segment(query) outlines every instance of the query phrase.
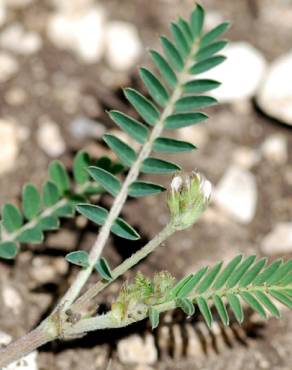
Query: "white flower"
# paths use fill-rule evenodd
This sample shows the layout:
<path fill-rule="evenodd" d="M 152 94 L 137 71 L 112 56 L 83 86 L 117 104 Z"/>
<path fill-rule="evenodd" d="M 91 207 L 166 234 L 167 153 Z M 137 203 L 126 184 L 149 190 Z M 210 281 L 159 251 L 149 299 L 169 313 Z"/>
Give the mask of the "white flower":
<path fill-rule="evenodd" d="M 180 176 L 176 176 L 172 179 L 171 186 L 171 190 L 174 192 L 176 192 L 180 190 L 182 186 L 183 182 L 183 178 Z"/>

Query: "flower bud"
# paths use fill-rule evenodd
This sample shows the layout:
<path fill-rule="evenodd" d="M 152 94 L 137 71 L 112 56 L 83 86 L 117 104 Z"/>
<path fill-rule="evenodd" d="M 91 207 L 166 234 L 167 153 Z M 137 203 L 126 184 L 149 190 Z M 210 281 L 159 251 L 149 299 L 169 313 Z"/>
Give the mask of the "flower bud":
<path fill-rule="evenodd" d="M 202 175 L 199 173 L 193 172 L 190 174 L 176 175 L 172 180 L 168 194 L 167 202 L 171 215 L 172 221 L 176 228 L 180 230 L 187 228 L 197 221 L 197 220 L 208 206 L 212 189 L 211 183 Z"/>

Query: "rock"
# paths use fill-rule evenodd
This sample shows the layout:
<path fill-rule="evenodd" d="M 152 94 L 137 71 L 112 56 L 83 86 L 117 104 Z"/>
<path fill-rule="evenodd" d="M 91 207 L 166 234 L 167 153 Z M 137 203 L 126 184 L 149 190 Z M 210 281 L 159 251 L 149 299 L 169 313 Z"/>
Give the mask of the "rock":
<path fill-rule="evenodd" d="M 11 170 L 15 167 L 18 154 L 19 150 L 18 132 L 15 125 L 11 121 L 5 120 L 0 120 L 0 144 L 1 142 L 0 149 L 0 175 Z"/>
<path fill-rule="evenodd" d="M 9 309 L 16 315 L 20 313 L 23 303 L 21 296 L 15 288 L 7 284 L 2 288 L 2 294 L 4 305 Z"/>
<path fill-rule="evenodd" d="M 45 120 L 40 123 L 37 133 L 37 140 L 38 144 L 43 151 L 49 156 L 54 158 L 59 156 L 64 153 L 66 149 L 66 145 L 62 137 L 59 127 L 56 123 L 49 120 Z"/>
<path fill-rule="evenodd" d="M 258 164 L 260 160 L 260 156 L 258 152 L 248 147 L 246 147 L 242 146 L 235 149 L 232 156 L 233 161 L 234 165 L 241 167 L 243 169 L 247 169 L 247 170 Z"/>
<path fill-rule="evenodd" d="M 255 214 L 257 201 L 257 192 L 256 181 L 254 175 L 248 171 L 239 168 L 235 166 L 231 166 L 226 172 L 215 189 L 214 195 L 214 199 L 217 205 L 231 215 L 237 221 L 244 224 L 251 222 Z"/>
<path fill-rule="evenodd" d="M 288 159 L 288 147 L 287 138 L 282 134 L 276 134 L 268 137 L 264 142 L 261 147 L 261 150 L 264 157 L 270 162 L 272 162 L 277 165 L 281 165 L 286 163 Z"/>
<path fill-rule="evenodd" d="M 263 77 L 266 67 L 266 61 L 261 53 L 251 45 L 245 42 L 238 42 L 236 43 L 232 43 L 223 50 L 220 54 L 224 55 L 228 58 L 224 63 L 201 75 L 200 78 L 208 78 L 224 82 L 220 87 L 211 92 L 211 95 L 218 99 L 222 103 L 231 103 L 240 100 L 248 99 L 255 95 L 257 89 Z"/>
<path fill-rule="evenodd" d="M 38 352 L 36 351 L 33 352 L 27 355 L 19 360 L 14 362 L 7 366 L 2 369 L 3 370 L 38 370 L 37 359 Z"/>
<path fill-rule="evenodd" d="M 292 68 L 292 50 L 288 54 L 284 55 L 275 61 L 271 66 L 257 94 L 257 103 L 264 113 L 280 121 L 289 125 L 292 125 L 292 76 L 291 72 Z"/>
<path fill-rule="evenodd" d="M 179 129 L 177 133 L 179 137 L 179 139 L 188 141 L 189 142 L 193 144 L 197 147 L 201 149 L 206 145 L 209 139 L 207 129 L 205 125 L 200 125 L 202 126 L 195 125 L 197 126 L 190 126 Z"/>
<path fill-rule="evenodd" d="M 0 52 L 0 71 L 1 69 L 0 78 L 0 83 L 6 82 L 7 81 L 16 74 L 19 68 L 19 65 L 17 61 L 9 54 L 5 52 Z"/>
<path fill-rule="evenodd" d="M 154 338 L 151 334 L 147 334 L 143 340 L 138 334 L 134 334 L 118 342 L 118 348 L 117 348 L 119 360 L 124 364 L 140 364 L 149 365 L 153 364 L 157 361 L 158 355 L 157 350 L 155 346 Z"/>
<path fill-rule="evenodd" d="M 19 87 L 13 87 L 7 91 L 5 95 L 5 100 L 9 105 L 14 106 L 16 107 L 21 106 L 26 102 L 28 98 L 27 94 L 25 90 Z"/>
<path fill-rule="evenodd" d="M 40 36 L 35 32 L 29 32 L 25 31 L 22 25 L 18 23 L 15 23 L 10 25 L 1 32 L 0 40 L 0 44 L 2 48 L 6 49 L 14 53 L 24 55 L 30 55 L 35 53 L 41 49 L 42 45 L 42 40 Z"/>
<path fill-rule="evenodd" d="M 12 337 L 8 334 L 4 332 L 0 331 L 0 349 L 6 346 L 12 341 Z"/>
<path fill-rule="evenodd" d="M 261 248 L 263 253 L 272 255 L 273 254 L 292 253 L 292 222 L 283 222 L 276 225 L 272 231 L 264 237 L 261 243 Z"/>
<path fill-rule="evenodd" d="M 93 7 L 83 12 L 66 13 L 60 12 L 52 15 L 48 23 L 47 33 L 50 40 L 59 48 L 72 51 L 84 62 L 89 63 L 93 63 L 99 61 L 103 54 L 104 48 L 104 39 L 105 17 L 103 9 L 100 7 Z"/>
<path fill-rule="evenodd" d="M 106 30 L 106 34 L 105 43 L 106 47 L 105 52 L 105 56 L 108 63 L 111 68 L 118 71 L 124 71 L 134 66 L 141 55 L 142 47 L 140 39 L 136 28 L 131 24 L 126 22 L 118 21 L 113 21 L 108 23 Z"/>
<path fill-rule="evenodd" d="M 99 139 L 104 134 L 106 130 L 104 126 L 100 123 L 86 117 L 79 116 L 81 117 L 76 117 L 72 122 L 70 126 L 70 131 L 73 137 L 77 139 L 95 138 Z"/>
<path fill-rule="evenodd" d="M 55 7 L 56 8 L 60 11 L 64 13 L 76 13 L 81 12 L 87 10 L 93 6 L 95 1 L 96 0 L 51 0 L 51 1 Z"/>

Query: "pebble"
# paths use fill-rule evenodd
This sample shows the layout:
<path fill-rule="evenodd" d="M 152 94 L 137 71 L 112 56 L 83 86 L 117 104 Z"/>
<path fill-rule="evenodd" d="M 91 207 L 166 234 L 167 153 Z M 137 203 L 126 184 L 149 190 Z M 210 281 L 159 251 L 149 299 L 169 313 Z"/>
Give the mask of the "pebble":
<path fill-rule="evenodd" d="M 10 25 L 1 32 L 0 40 L 0 44 L 2 48 L 6 49 L 16 54 L 25 55 L 29 55 L 33 54 L 37 52 L 41 49 L 42 45 L 42 40 L 40 36 L 35 32 L 31 32 L 25 31 L 22 25 L 18 23 L 15 23 Z"/>
<path fill-rule="evenodd" d="M 274 61 L 270 67 L 260 88 L 257 95 L 257 103 L 264 113 L 280 121 L 289 125 L 292 125 L 292 76 L 291 72 L 292 68 L 292 50 L 287 54 L 282 56 Z"/>
<path fill-rule="evenodd" d="M 7 103 L 8 104 L 15 107 L 21 106 L 26 103 L 26 102 L 28 98 L 27 94 L 25 90 L 19 87 L 12 87 L 6 92 L 5 96 L 5 100 Z"/>
<path fill-rule="evenodd" d="M 222 103 L 232 103 L 241 100 L 249 99 L 254 96 L 264 75 L 266 68 L 266 62 L 262 54 L 250 44 L 243 42 L 236 42 L 228 45 L 220 54 L 224 55 L 228 58 L 222 64 L 207 72 L 201 75 L 201 78 L 208 78 L 224 82 L 220 87 L 212 91 L 211 95 L 217 99 Z"/>
<path fill-rule="evenodd" d="M 249 170 L 260 162 L 260 154 L 256 151 L 248 147 L 243 146 L 235 149 L 232 156 L 233 161 L 234 165 L 238 166 L 243 169 Z"/>
<path fill-rule="evenodd" d="M 72 136 L 78 139 L 95 138 L 99 139 L 105 132 L 106 130 L 104 126 L 100 123 L 86 117 L 80 116 L 74 119 L 71 123 L 70 127 L 70 131 Z"/>
<path fill-rule="evenodd" d="M 147 334 L 143 340 L 139 335 L 135 334 L 119 341 L 117 350 L 119 359 L 123 364 L 138 364 L 149 365 L 153 364 L 157 361 L 158 355 L 155 345 L 153 336 L 151 334 Z"/>
<path fill-rule="evenodd" d="M 129 69 L 135 65 L 141 54 L 142 50 L 142 46 L 141 41 L 139 35 L 135 26 L 127 22 L 117 21 L 112 21 L 107 24 L 105 39 L 105 43 L 106 47 L 105 52 L 105 57 L 110 67 L 114 70 L 120 71 L 124 71 Z"/>
<path fill-rule="evenodd" d="M 2 293 L 3 301 L 4 305 L 9 309 L 16 315 L 20 313 L 23 303 L 21 296 L 15 288 L 6 284 L 2 289 Z"/>
<path fill-rule="evenodd" d="M 9 54 L 5 52 L 0 52 L 0 71 L 1 69 L 0 78 L 0 83 L 6 82 L 18 72 L 19 66 L 18 62 Z"/>
<path fill-rule="evenodd" d="M 93 6 L 95 1 L 96 0 L 51 0 L 55 8 L 64 13 L 72 13 L 81 12 L 87 10 Z"/>
<path fill-rule="evenodd" d="M 0 120 L 0 144 L 1 142 L 0 149 L 0 175 L 7 172 L 11 170 L 15 167 L 18 154 L 19 150 L 19 143 L 18 132 L 15 124 L 8 120 Z"/>
<path fill-rule="evenodd" d="M 179 129 L 177 132 L 179 139 L 187 141 L 193 144 L 197 147 L 201 149 L 206 145 L 209 139 L 208 133 L 207 129 L 205 125 L 200 126 L 196 125 L 197 126 L 190 126 L 183 128 Z"/>
<path fill-rule="evenodd" d="M 3 347 L 7 346 L 12 340 L 12 337 L 8 334 L 0 330 L 0 350 Z"/>
<path fill-rule="evenodd" d="M 261 243 L 261 248 L 263 253 L 271 255 L 273 254 L 290 253 L 292 252 L 292 222 L 283 222 L 276 225 L 272 231 L 264 237 Z"/>
<path fill-rule="evenodd" d="M 229 167 L 216 187 L 214 194 L 214 199 L 216 204 L 232 216 L 237 221 L 241 223 L 246 224 L 252 221 L 255 214 L 257 202 L 257 189 L 255 177 L 252 173 L 236 166 Z"/>
<path fill-rule="evenodd" d="M 38 370 L 38 366 L 37 361 L 38 352 L 36 351 L 34 351 L 19 360 L 18 360 L 3 368 L 1 369 L 4 370 Z"/>
<path fill-rule="evenodd" d="M 40 122 L 39 127 L 37 133 L 37 141 L 40 148 L 50 157 L 54 158 L 58 157 L 64 153 L 66 149 L 66 145 L 64 140 L 62 137 L 59 126 L 55 122 L 48 120 Z"/>
<path fill-rule="evenodd" d="M 275 134 L 270 136 L 264 141 L 264 142 L 261 147 L 261 150 L 263 155 L 268 161 L 273 163 L 277 165 L 282 165 L 286 163 L 288 159 L 288 147 L 287 138 L 282 134 Z"/>
<path fill-rule="evenodd" d="M 67 13 L 63 12 L 58 12 L 52 15 L 48 23 L 47 33 L 49 38 L 54 44 L 56 47 L 74 52 L 84 63 L 94 63 L 100 60 L 104 51 L 104 41 L 105 15 L 102 7 L 91 7 L 91 8 L 82 12 Z"/>

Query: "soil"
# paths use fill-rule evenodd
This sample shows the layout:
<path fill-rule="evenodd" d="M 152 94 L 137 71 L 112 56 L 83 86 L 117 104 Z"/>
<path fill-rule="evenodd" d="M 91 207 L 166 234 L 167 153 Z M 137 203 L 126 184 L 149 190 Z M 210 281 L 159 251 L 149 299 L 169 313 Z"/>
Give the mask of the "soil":
<path fill-rule="evenodd" d="M 232 257 L 238 253 L 250 254 L 255 252 L 260 255 L 259 242 L 278 222 L 292 220 L 291 194 L 292 132 L 288 127 L 275 122 L 258 111 L 252 101 L 222 106 L 209 110 L 210 119 L 199 133 L 208 139 L 200 149 L 190 154 L 177 156 L 177 160 L 185 170 L 200 169 L 215 185 L 232 161 L 234 150 L 241 146 L 257 149 L 269 134 L 284 133 L 289 143 L 289 159 L 285 165 L 277 166 L 263 159 L 252 170 L 256 178 L 259 195 L 257 211 L 253 221 L 247 225 L 239 224 L 212 205 L 200 222 L 189 230 L 175 234 L 167 244 L 136 267 L 150 276 L 156 271 L 167 269 L 178 278 L 204 264 Z M 23 183 L 30 181 L 40 186 L 47 176 L 47 167 L 50 160 L 37 144 L 35 133 L 40 117 L 48 116 L 60 126 L 67 148 L 66 153 L 60 158 L 70 168 L 73 154 L 79 149 L 86 147 L 93 153 L 102 153 L 105 149 L 99 142 L 92 140 L 75 140 L 70 133 L 70 123 L 75 116 L 83 115 L 96 119 L 109 128 L 114 128 L 102 112 L 104 108 L 125 106 L 117 89 L 128 84 L 137 84 L 137 69 L 124 73 L 113 73 L 104 61 L 89 66 L 82 63 L 72 54 L 56 49 L 46 37 L 41 26 L 46 22 L 50 8 L 46 1 L 34 1 L 30 7 L 15 13 L 13 17 L 42 33 L 44 46 L 41 51 L 32 57 L 19 57 L 20 71 L 14 78 L 0 87 L 0 109 L 2 117 L 13 117 L 19 126 L 27 130 L 29 138 L 21 144 L 21 151 L 14 168 L 11 172 L 0 177 L 0 203 L 18 200 Z M 81 231 L 73 221 L 66 221 L 61 232 L 49 235 L 45 246 L 26 247 L 13 264 L 0 261 L 0 291 L 7 284 L 18 292 L 21 304 L 13 309 L 7 307 L 0 301 L 0 329 L 16 337 L 25 333 L 38 323 L 53 306 L 69 284 L 77 270 L 64 266 L 61 256 L 74 249 L 89 249 L 97 232 L 91 224 Z M 284 311 L 282 321 L 268 320 L 262 335 L 249 339 L 247 345 L 239 344 L 226 348 L 218 354 L 212 353 L 201 358 L 190 359 L 185 356 L 175 359 L 170 356 L 153 365 L 154 369 L 185 370 L 189 369 L 236 370 L 252 370 L 259 369 L 290 370 L 292 361 L 292 313 Z M 263 52 L 268 62 L 288 51 L 292 41 L 291 22 L 292 2 L 281 0 L 221 0 L 202 0 L 206 9 L 232 21 L 233 26 L 228 36 L 231 40 L 246 40 Z M 127 334 L 123 331 L 101 336 L 95 333 L 75 342 L 53 343 L 40 349 L 38 363 L 41 370 L 82 370 L 106 369 L 108 358 L 112 357 L 111 369 L 129 369 L 129 365 L 123 365 L 118 361 L 115 349 L 115 341 Z M 137 26 L 145 48 L 158 46 L 157 35 L 167 31 L 168 22 L 179 14 L 187 15 L 194 4 L 192 0 L 148 0 L 145 7 L 145 0 L 100 0 L 111 19 L 127 20 Z M 123 216 L 141 232 L 144 241 L 151 239 L 165 223 L 168 217 L 163 195 L 129 202 L 123 211 Z M 129 243 L 113 238 L 104 253 L 113 266 L 142 244 Z M 24 105 L 17 107 L 9 105 L 6 98 L 7 92 L 16 87 L 21 87 L 26 91 L 27 100 Z M 108 294 L 102 297 L 102 303 L 109 303 L 112 296 L 116 294 L 121 282 L 114 283 Z M 51 266 L 54 272 L 47 280 L 38 278 L 43 266 Z M 161 182 L 168 185 L 170 178 L 166 175 Z M 191 132 L 196 142 L 196 127 Z M 141 64 L 150 62 L 146 55 Z M 144 177 L 155 181 L 155 176 Z M 132 332 L 142 329 L 132 328 Z"/>

